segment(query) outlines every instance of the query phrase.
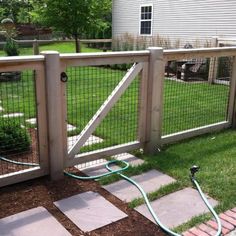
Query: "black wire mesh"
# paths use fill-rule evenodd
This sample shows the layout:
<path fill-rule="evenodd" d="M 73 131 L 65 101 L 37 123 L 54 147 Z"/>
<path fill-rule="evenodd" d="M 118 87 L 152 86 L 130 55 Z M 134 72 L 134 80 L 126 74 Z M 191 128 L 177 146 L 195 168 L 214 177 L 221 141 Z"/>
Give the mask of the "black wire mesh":
<path fill-rule="evenodd" d="M 218 63 L 225 60 L 225 58 L 218 58 L 217 62 L 213 68 L 210 64 L 212 59 L 208 58 L 204 59 L 199 59 L 175 61 L 169 62 L 166 67 L 166 76 L 164 84 L 164 109 L 163 120 L 162 135 L 166 135 L 215 123 L 227 120 L 230 84 L 229 83 L 222 83 L 218 82 L 219 75 L 223 74 L 227 74 L 227 77 L 231 77 L 231 66 L 227 67 L 223 64 Z M 214 77 L 213 80 L 213 84 L 209 83 L 208 80 L 209 75 Z M 214 70 L 218 72 L 214 74 L 214 71 L 208 71 L 210 70 Z M 227 61 L 232 60 L 227 57 Z"/>
<path fill-rule="evenodd" d="M 39 163 L 38 142 L 37 134 L 36 103 L 35 80 L 35 73 L 31 70 L 27 70 L 20 72 L 0 72 L 0 156 L 13 161 L 29 163 Z M 31 167 L 19 165 L 0 160 L 0 175 L 2 175 L 26 169 Z"/>
<path fill-rule="evenodd" d="M 108 66 L 96 67 L 71 67 L 67 69 L 67 72 L 69 79 L 67 83 L 67 98 L 68 142 L 68 150 L 76 143 L 79 134 L 115 88 L 120 82 L 123 77 L 127 72 L 127 65 L 111 66 L 113 67 Z M 135 78 L 135 79 L 119 100 L 89 138 L 81 149 L 81 152 L 86 152 L 100 149 L 137 140 L 138 122 L 138 114 L 139 82 L 139 78 Z"/>

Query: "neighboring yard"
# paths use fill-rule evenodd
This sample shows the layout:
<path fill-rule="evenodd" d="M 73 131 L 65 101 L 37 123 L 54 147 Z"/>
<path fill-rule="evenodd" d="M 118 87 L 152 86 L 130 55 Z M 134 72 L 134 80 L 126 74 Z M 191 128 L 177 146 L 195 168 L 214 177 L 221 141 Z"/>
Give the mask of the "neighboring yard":
<path fill-rule="evenodd" d="M 64 43 L 55 43 L 46 45 L 42 45 L 39 47 L 39 51 L 51 50 L 55 50 L 61 53 L 74 53 L 75 51 L 75 47 L 74 42 L 66 42 Z M 32 45 L 31 47 L 26 47 L 20 46 L 20 54 L 21 56 L 26 55 L 32 55 L 33 53 Z M 103 50 L 93 48 L 89 48 L 85 45 L 83 44 L 81 44 L 81 51 L 84 52 L 100 52 Z M 3 50 L 0 50 L 0 56 L 5 56 L 5 54 Z"/>

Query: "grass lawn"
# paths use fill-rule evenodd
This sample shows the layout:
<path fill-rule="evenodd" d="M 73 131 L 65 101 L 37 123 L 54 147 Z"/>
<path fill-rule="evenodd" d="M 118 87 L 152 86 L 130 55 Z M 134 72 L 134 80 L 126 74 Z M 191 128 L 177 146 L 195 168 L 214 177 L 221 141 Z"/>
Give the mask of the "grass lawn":
<path fill-rule="evenodd" d="M 222 121 L 226 119 L 228 93 L 230 87 L 223 85 L 210 85 L 207 83 L 181 83 L 174 81 L 165 80 L 164 100 L 163 135 Z M 68 69 L 67 72 L 69 79 L 67 83 L 67 100 L 68 122 L 78 128 L 70 136 L 79 133 L 84 127 L 123 77 L 126 72 L 124 71 L 101 67 L 73 67 Z M 92 150 L 109 146 L 137 140 L 138 107 L 139 79 L 137 78 L 132 84 L 96 130 L 94 134 L 104 139 L 104 142 L 94 145 L 87 146 L 86 150 Z M 25 118 L 31 118 L 36 117 L 34 95 L 34 89 L 32 77 L 34 72 L 28 71 L 23 72 L 21 81 L 15 82 L 4 82 L 0 83 L 0 99 L 5 113 L 21 112 L 25 114 Z"/>
<path fill-rule="evenodd" d="M 189 168 L 195 164 L 200 166 L 200 171 L 195 175 L 203 191 L 220 202 L 216 208 L 217 212 L 222 212 L 236 206 L 236 157 L 236 147 L 235 143 L 236 137 L 236 131 L 232 130 L 227 130 L 223 132 L 206 135 L 175 144 L 164 147 L 157 156 L 142 156 L 142 158 L 146 160 L 146 164 L 138 167 L 130 167 L 124 174 L 131 176 L 153 169 L 159 170 L 175 178 L 177 182 L 166 186 L 155 192 L 149 194 L 149 199 L 154 200 L 169 193 L 174 192 L 188 186 L 192 186 L 189 176 Z M 182 232 L 195 225 L 211 218 L 212 214 L 205 214 L 194 218 L 189 222 L 175 229 L 177 232 Z M 107 184 L 115 181 L 119 179 L 117 175 L 105 178 L 100 182 L 103 184 Z M 128 205 L 133 208 L 144 203 L 143 199 L 142 198 L 136 199 Z"/>
<path fill-rule="evenodd" d="M 66 42 L 62 43 L 54 43 L 45 45 L 41 45 L 39 48 L 39 51 L 52 50 L 59 51 L 57 52 L 64 53 L 74 53 L 75 51 L 75 47 L 74 42 Z M 33 55 L 33 51 L 32 47 L 22 47 L 21 45 L 20 50 L 20 55 Z M 82 44 L 81 45 L 81 52 L 102 52 L 102 50 L 93 48 L 88 48 L 86 45 Z M 5 54 L 3 50 L 0 50 L 0 56 L 5 56 Z"/>

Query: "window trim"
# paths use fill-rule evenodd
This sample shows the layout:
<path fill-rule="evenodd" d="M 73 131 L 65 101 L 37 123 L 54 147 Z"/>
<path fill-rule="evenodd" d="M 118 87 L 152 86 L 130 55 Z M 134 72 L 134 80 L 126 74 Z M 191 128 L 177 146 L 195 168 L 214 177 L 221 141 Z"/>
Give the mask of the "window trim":
<path fill-rule="evenodd" d="M 153 10 L 153 4 L 142 4 L 140 5 L 139 14 L 139 35 L 142 36 L 152 36 L 153 34 L 153 15 L 154 17 Z M 141 19 L 142 13 L 142 7 L 152 7 L 152 16 L 150 20 L 143 20 Z M 149 34 L 141 34 L 141 22 L 145 22 L 143 21 L 150 21 L 151 23 L 151 33 Z"/>

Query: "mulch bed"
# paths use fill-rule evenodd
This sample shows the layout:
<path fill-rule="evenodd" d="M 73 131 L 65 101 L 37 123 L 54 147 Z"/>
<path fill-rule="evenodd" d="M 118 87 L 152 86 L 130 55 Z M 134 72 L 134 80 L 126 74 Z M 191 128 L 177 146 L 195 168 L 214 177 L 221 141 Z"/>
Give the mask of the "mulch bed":
<path fill-rule="evenodd" d="M 44 206 L 72 235 L 96 236 L 100 235 L 107 236 L 149 236 L 164 235 L 158 226 L 153 223 L 134 210 L 130 209 L 127 204 L 123 202 L 105 190 L 95 181 L 84 181 L 76 180 L 70 177 L 65 176 L 61 181 L 50 181 L 49 177 L 45 177 L 6 187 L 0 188 L 0 219 L 26 210 L 40 206 Z M 53 202 L 87 191 L 93 191 L 98 193 L 128 215 L 128 217 L 101 228 L 88 233 L 83 232 L 58 209 L 53 204 Z M 29 129 L 32 143 L 32 148 L 30 152 L 16 155 L 11 155 L 9 159 L 24 162 L 38 163 L 37 138 L 37 131 L 34 129 Z M 29 167 L 21 166 L 1 161 L 0 162 L 0 175 L 15 172 Z M 71 168 L 73 172 L 77 171 L 79 170 Z"/>
<path fill-rule="evenodd" d="M 61 181 L 50 181 L 48 177 L 45 177 L 6 187 L 0 188 L 0 200 L 1 204 L 0 211 L 0 219 L 35 207 L 42 206 L 46 208 L 72 235 L 96 236 L 101 235 L 108 236 L 149 236 L 164 235 L 158 226 L 151 222 L 134 210 L 130 209 L 127 204 L 121 201 L 101 187 L 96 181 L 84 181 L 76 180 L 70 177 L 65 176 Z M 83 232 L 61 212 L 53 205 L 54 201 L 60 200 L 86 191 L 92 191 L 97 192 L 121 210 L 129 216 L 126 218 L 96 230 L 86 233 Z"/>

